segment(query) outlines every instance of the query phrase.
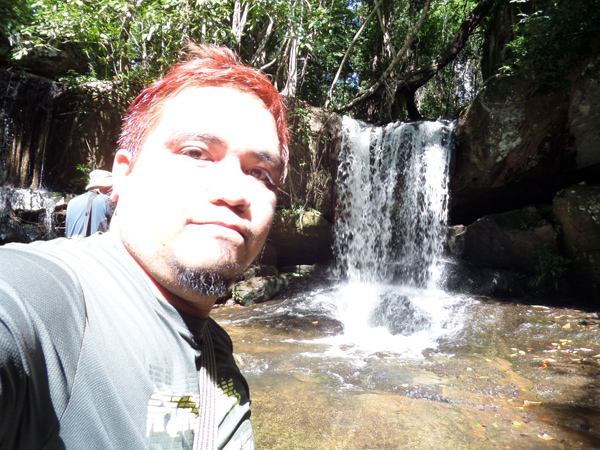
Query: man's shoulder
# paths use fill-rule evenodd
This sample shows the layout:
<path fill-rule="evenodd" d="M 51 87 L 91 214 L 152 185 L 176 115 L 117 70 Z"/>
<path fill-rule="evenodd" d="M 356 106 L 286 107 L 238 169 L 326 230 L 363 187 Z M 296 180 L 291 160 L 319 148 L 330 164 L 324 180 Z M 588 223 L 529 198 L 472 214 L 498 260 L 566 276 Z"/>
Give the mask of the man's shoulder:
<path fill-rule="evenodd" d="M 66 290 L 70 292 L 81 289 L 79 273 L 83 270 L 94 270 L 89 265 L 103 267 L 111 257 L 110 247 L 105 238 L 101 239 L 85 239 L 77 237 L 72 239 L 61 238 L 50 241 L 40 241 L 27 244 L 9 244 L 0 247 L 0 284 L 5 290 L 24 292 L 42 292 L 49 294 L 46 290 Z"/>

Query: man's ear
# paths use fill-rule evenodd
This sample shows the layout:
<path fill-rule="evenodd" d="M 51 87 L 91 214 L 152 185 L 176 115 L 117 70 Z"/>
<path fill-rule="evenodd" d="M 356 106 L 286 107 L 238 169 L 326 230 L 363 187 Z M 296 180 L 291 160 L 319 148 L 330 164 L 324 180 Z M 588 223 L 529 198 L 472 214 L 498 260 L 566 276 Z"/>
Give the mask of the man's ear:
<path fill-rule="evenodd" d="M 133 155 L 128 151 L 120 148 L 115 155 L 112 172 L 113 180 L 113 188 L 110 196 L 112 201 L 117 202 L 122 188 L 122 184 L 126 181 L 126 177 L 130 174 L 133 167 Z"/>

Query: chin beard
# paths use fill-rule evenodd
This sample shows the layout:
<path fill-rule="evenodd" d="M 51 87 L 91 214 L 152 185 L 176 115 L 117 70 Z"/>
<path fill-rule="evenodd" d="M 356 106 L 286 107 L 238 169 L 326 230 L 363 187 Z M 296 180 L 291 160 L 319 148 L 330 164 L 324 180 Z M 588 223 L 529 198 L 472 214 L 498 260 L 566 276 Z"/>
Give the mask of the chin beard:
<path fill-rule="evenodd" d="M 185 291 L 190 291 L 195 294 L 205 296 L 209 296 L 213 297 L 225 294 L 230 285 L 235 281 L 235 271 L 228 267 L 227 275 L 215 270 L 212 271 L 204 269 L 192 269 L 185 267 L 178 263 L 170 264 L 175 271 L 180 285 Z"/>

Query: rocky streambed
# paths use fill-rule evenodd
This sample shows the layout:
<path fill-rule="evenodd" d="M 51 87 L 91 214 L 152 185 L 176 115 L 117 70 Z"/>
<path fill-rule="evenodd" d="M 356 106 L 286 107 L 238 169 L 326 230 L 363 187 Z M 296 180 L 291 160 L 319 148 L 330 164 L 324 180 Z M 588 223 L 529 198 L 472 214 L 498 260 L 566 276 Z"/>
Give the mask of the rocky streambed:
<path fill-rule="evenodd" d="M 238 361 L 249 382 L 253 401 L 253 418 L 258 448 L 279 449 L 540 449 L 600 449 L 600 319 L 596 312 L 563 306 L 546 306 L 494 301 L 484 298 L 464 298 L 456 313 L 462 315 L 462 327 L 438 339 L 437 347 L 424 350 L 421 354 L 408 356 L 399 348 L 395 351 L 382 343 L 382 351 L 364 350 L 350 343 L 334 345 L 330 339 L 343 331 L 342 325 L 328 313 L 314 308 L 297 308 L 311 292 L 295 292 L 283 298 L 248 307 L 221 307 L 213 315 L 231 334 Z"/>

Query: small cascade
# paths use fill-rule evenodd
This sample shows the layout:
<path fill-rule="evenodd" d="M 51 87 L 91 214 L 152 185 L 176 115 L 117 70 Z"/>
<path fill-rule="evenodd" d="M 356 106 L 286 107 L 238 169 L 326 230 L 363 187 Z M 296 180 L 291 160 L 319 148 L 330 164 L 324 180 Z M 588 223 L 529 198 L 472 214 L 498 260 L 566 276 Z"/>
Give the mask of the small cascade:
<path fill-rule="evenodd" d="M 57 215 L 64 214 L 66 207 L 65 199 L 60 194 L 52 193 L 37 189 L 9 188 L 0 188 L 0 245 L 12 242 L 31 242 L 35 240 L 45 240 L 54 238 L 61 235 L 59 224 L 57 220 Z"/>

